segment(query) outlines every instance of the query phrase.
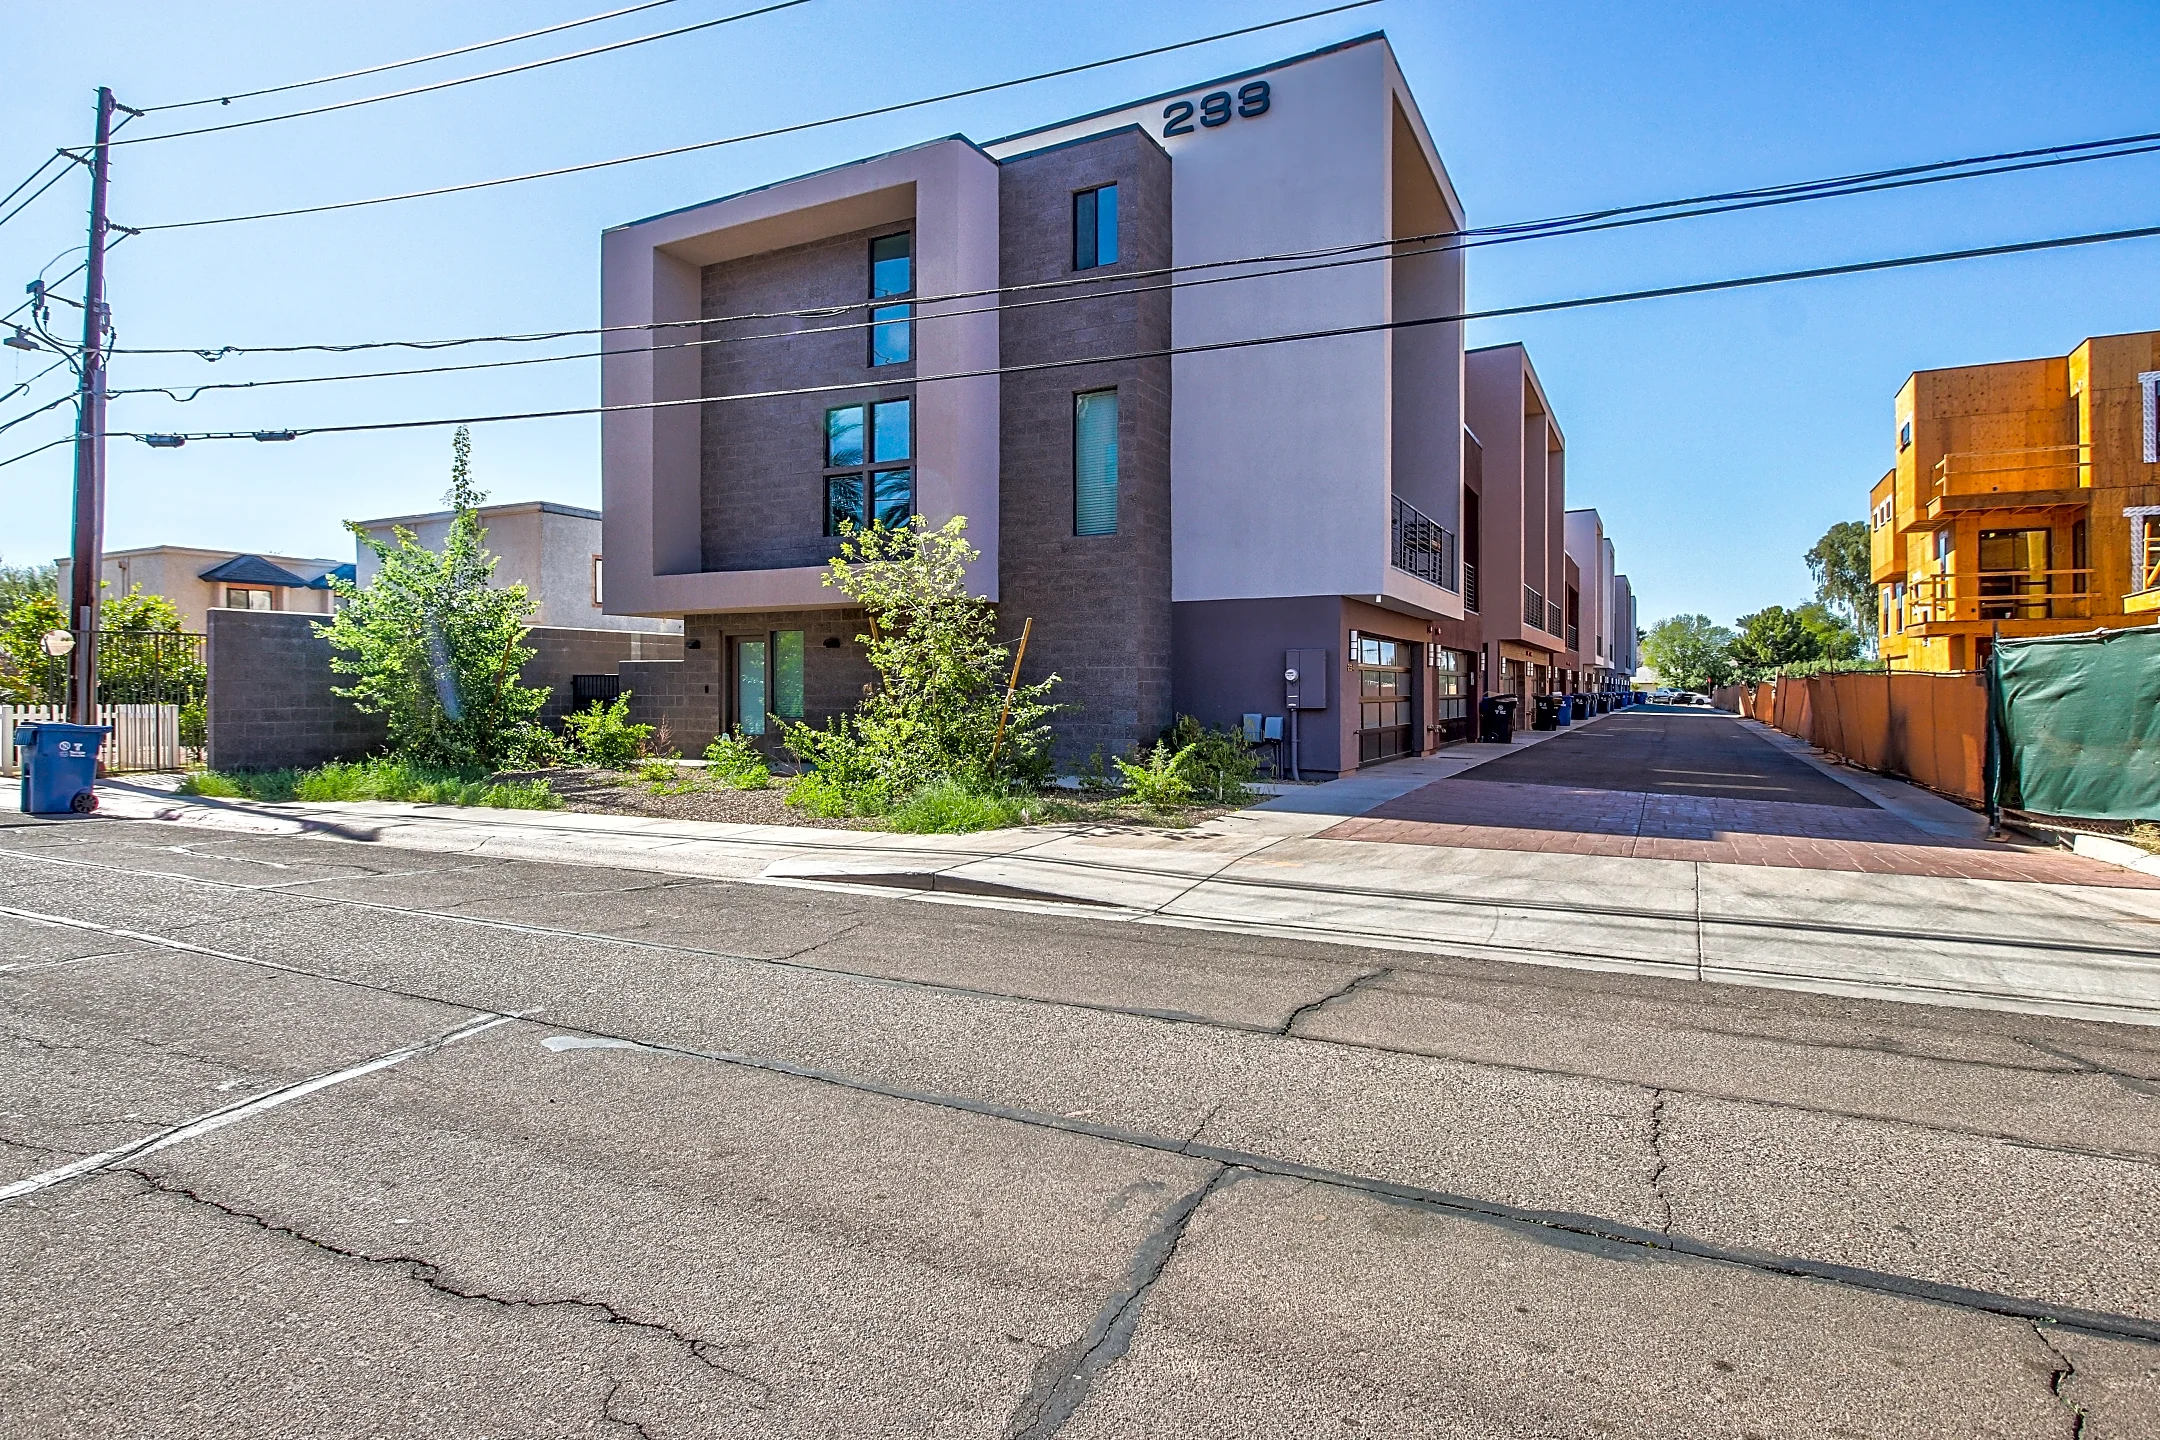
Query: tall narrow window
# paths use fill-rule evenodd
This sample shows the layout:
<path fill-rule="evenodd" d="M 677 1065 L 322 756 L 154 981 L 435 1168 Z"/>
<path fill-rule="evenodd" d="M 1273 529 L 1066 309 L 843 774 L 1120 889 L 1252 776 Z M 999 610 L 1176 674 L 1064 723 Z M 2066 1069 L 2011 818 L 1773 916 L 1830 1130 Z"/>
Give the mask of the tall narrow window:
<path fill-rule="evenodd" d="M 896 529 L 906 524 L 914 511 L 912 472 L 912 401 L 902 398 L 861 405 L 838 407 L 826 412 L 825 535 L 836 536 L 876 524 Z"/>
<path fill-rule="evenodd" d="M 1113 184 L 1077 193 L 1074 198 L 1074 269 L 1081 270 L 1114 264 L 1119 260 L 1117 186 Z"/>
<path fill-rule="evenodd" d="M 783 631 L 773 633 L 773 656 L 772 713 L 783 719 L 800 720 L 804 714 L 804 631 Z"/>
<path fill-rule="evenodd" d="M 1118 393 L 1114 390 L 1081 393 L 1075 396 L 1075 493 L 1074 534 L 1081 536 L 1114 535 L 1118 529 Z"/>
<path fill-rule="evenodd" d="M 871 242 L 871 300 L 881 300 L 913 294 L 912 234 L 903 233 L 878 238 Z M 912 306 L 905 304 L 873 305 L 870 314 L 870 366 L 904 363 L 912 358 Z"/>

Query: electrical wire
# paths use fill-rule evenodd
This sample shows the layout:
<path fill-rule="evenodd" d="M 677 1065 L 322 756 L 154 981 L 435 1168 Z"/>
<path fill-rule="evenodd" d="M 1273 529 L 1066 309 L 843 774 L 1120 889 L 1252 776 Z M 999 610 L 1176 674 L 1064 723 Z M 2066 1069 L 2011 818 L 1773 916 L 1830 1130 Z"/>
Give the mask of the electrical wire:
<path fill-rule="evenodd" d="M 57 159 L 67 158 L 64 152 L 56 150 L 5 196 L 0 198 L 0 207 L 4 207 L 33 182 Z"/>
<path fill-rule="evenodd" d="M 0 423 L 0 433 L 59 406 L 74 402 L 79 397 L 72 391 L 21 415 Z"/>
<path fill-rule="evenodd" d="M 1283 344 L 1384 333 L 1479 320 L 1557 312 L 1645 300 L 1714 293 L 1752 287 L 2055 250 L 2160 236 L 2160 225 L 2149 226 L 1777 272 L 1430 316 L 1068 359 L 1025 363 L 911 377 L 905 382 L 917 385 L 1248 349 Z M 890 377 L 712 396 L 420 420 L 373 422 L 270 430 L 185 433 L 176 437 L 182 441 L 251 439 L 268 436 L 284 439 L 305 435 L 362 433 L 644 411 L 881 388 L 895 383 Z M 114 435 L 143 439 L 139 431 L 110 431 Z"/>
<path fill-rule="evenodd" d="M 1140 293 L 1157 287 L 1106 288 L 1114 283 L 1201 271 L 1315 260 L 1379 251 L 1346 264 L 1405 258 L 1430 251 L 1402 251 L 1399 246 L 1441 242 L 1440 249 L 1464 249 L 1581 234 L 2045 168 L 2160 152 L 2160 142 L 2110 150 L 2100 148 L 2160 139 L 2158 133 L 1902 167 L 1898 169 L 1692 197 L 1460 231 L 1443 231 L 1336 246 L 1059 279 L 906 297 L 906 303 L 920 307 L 983 297 L 1086 287 L 1074 300 Z M 766 320 L 823 318 L 893 303 L 889 297 L 807 309 L 750 312 L 692 319 L 421 341 L 385 341 L 205 349 L 184 347 L 138 348 L 114 352 L 141 355 L 192 355 L 207 361 L 248 354 L 347 353 L 375 349 L 437 350 L 474 344 L 531 343 L 578 337 Z M 535 359 L 375 373 L 397 376 L 591 358 L 604 351 Z M 1257 278 L 1333 267 L 1312 265 L 1224 277 L 1234 279 Z M 823 333 L 800 330 L 765 335 L 725 337 L 728 341 Z M 241 388 L 233 385 L 147 387 L 154 390 Z M 932 319 L 983 313 L 969 310 L 914 317 Z M 1952 172 L 1952 167 L 1983 165 L 1997 159 L 2017 162 Z M 328 381 L 369 377 L 358 374 L 318 378 Z M 304 379 L 252 384 L 307 383 Z"/>
<path fill-rule="evenodd" d="M 78 437 L 71 434 L 12 456 L 0 461 L 0 467 L 4 467 L 59 446 L 75 443 Z M 117 435 L 121 432 L 108 431 L 107 435 Z"/>
<path fill-rule="evenodd" d="M 759 8 L 655 33 L 475 74 L 295 111 L 108 142 L 111 146 L 134 145 L 218 133 L 355 108 L 513 75 L 709 29 L 797 7 L 811 0 L 775 0 Z"/>
<path fill-rule="evenodd" d="M 63 168 L 48 179 L 13 209 L 0 217 L 0 227 L 4 225 L 25 211 L 38 199 L 68 175 L 69 171 Z"/>
<path fill-rule="evenodd" d="M 530 31 L 420 56 L 307 80 L 193 100 L 142 107 L 145 114 L 217 104 L 228 105 L 237 100 L 256 98 L 415 66 L 557 33 L 671 4 L 677 0 L 645 0 L 638 4 Z"/>
<path fill-rule="evenodd" d="M 16 384 L 5 394 L 0 396 L 0 405 L 8 402 L 31 388 L 48 375 L 70 363 L 72 357 L 63 355 L 55 362 L 31 377 Z"/>
<path fill-rule="evenodd" d="M 47 298 L 63 298 L 49 294 L 54 288 L 65 283 L 88 268 L 88 263 L 86 258 L 64 275 L 46 285 Z M 10 322 L 17 315 L 34 304 L 34 299 L 25 299 L 4 315 L 0 315 L 0 323 Z M 121 230 L 119 237 L 107 243 L 105 250 L 108 255 L 136 232 L 118 227 L 113 227 Z M 83 249 L 87 246 L 75 246 L 70 249 Z M 49 261 L 46 268 L 55 262 Z M 71 252 L 63 251 L 62 256 Z M 117 353 L 109 350 L 108 353 Z"/>
<path fill-rule="evenodd" d="M 1382 0 L 1348 0 L 1344 3 L 1297 15 L 1011 79 L 958 89 L 932 96 L 707 141 L 510 176 L 363 199 L 244 214 L 137 226 L 140 231 L 167 231 L 339 211 L 486 189 L 702 151 L 895 113 L 1081 73 L 1367 7 Z"/>

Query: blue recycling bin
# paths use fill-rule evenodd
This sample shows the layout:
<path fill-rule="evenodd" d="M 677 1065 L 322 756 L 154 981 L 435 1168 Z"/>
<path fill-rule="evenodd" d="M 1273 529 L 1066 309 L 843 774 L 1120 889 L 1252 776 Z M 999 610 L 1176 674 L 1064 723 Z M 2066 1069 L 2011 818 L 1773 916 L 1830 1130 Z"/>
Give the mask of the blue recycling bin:
<path fill-rule="evenodd" d="M 99 746 L 112 727 L 41 721 L 16 723 L 14 740 L 21 753 L 21 812 L 36 815 L 88 814 L 98 807 L 94 784 Z"/>

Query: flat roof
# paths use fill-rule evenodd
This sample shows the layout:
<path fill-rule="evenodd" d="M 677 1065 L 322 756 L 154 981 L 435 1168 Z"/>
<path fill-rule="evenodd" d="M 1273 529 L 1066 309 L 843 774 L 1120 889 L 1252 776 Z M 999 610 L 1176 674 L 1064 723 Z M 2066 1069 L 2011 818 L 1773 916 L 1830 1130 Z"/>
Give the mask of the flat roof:
<path fill-rule="evenodd" d="M 559 514 L 598 521 L 603 518 L 602 511 L 547 501 L 523 501 L 477 507 L 476 513 L 484 518 L 509 514 L 539 512 Z M 355 521 L 365 529 L 450 519 L 457 513 L 452 510 L 436 511 Z"/>

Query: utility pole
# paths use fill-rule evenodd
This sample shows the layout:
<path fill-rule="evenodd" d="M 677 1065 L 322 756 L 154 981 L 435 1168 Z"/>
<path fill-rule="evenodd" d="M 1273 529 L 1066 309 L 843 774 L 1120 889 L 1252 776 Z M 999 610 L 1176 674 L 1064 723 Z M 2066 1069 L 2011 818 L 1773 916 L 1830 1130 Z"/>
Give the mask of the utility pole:
<path fill-rule="evenodd" d="M 110 312 L 105 296 L 105 264 L 109 154 L 116 101 L 109 87 L 100 87 L 97 102 L 96 143 L 91 162 L 92 177 L 83 340 L 79 379 L 78 430 L 75 465 L 70 619 L 78 640 L 72 653 L 71 720 L 84 726 L 97 724 L 97 644 L 105 490 L 106 338 Z"/>

